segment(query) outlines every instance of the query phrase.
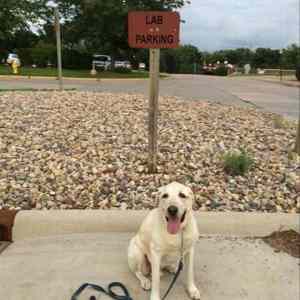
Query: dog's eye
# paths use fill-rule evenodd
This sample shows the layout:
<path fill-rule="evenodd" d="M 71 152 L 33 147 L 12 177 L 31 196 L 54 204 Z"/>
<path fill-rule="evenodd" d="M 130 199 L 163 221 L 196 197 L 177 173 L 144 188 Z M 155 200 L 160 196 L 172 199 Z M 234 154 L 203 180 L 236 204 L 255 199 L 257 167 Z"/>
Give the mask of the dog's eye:
<path fill-rule="evenodd" d="M 162 195 L 163 200 L 164 199 L 168 198 L 168 193 L 167 195 L 166 193 Z"/>
<path fill-rule="evenodd" d="M 184 193 L 180 192 L 179 195 L 180 198 L 186 198 L 187 197 Z"/>

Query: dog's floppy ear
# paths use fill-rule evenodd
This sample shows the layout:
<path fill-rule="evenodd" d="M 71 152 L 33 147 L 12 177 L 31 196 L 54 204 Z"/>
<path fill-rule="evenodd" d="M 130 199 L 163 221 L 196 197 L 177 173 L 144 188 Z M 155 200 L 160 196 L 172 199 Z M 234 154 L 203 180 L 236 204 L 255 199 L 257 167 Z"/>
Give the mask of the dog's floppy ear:
<path fill-rule="evenodd" d="M 190 199 L 191 199 L 192 205 L 193 205 L 195 197 L 194 194 L 193 190 L 189 187 L 188 186 L 186 187 L 187 191 L 188 194 Z"/>
<path fill-rule="evenodd" d="M 158 191 L 155 198 L 155 206 L 158 207 L 159 207 L 160 203 L 161 203 L 160 201 L 161 197 L 164 192 L 164 187 L 160 187 L 159 189 L 158 187 Z"/>
<path fill-rule="evenodd" d="M 160 199 L 160 195 L 159 191 L 155 194 L 154 203 L 154 207 L 159 207 Z"/>

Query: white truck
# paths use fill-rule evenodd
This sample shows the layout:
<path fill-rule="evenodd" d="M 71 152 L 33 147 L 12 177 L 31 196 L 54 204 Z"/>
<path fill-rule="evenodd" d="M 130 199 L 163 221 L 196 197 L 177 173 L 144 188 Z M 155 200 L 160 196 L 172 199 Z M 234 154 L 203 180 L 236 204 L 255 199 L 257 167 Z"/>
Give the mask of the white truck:
<path fill-rule="evenodd" d="M 111 69 L 112 64 L 112 60 L 110 56 L 104 55 L 95 54 L 94 56 L 93 54 L 93 58 L 92 65 L 93 63 L 93 68 L 98 69 L 96 68 L 101 69 L 106 71 Z"/>
<path fill-rule="evenodd" d="M 11 65 L 14 61 L 16 62 L 18 67 L 19 67 L 21 66 L 21 62 L 17 54 L 11 53 L 9 53 L 7 60 L 6 59 L 7 64 Z"/>

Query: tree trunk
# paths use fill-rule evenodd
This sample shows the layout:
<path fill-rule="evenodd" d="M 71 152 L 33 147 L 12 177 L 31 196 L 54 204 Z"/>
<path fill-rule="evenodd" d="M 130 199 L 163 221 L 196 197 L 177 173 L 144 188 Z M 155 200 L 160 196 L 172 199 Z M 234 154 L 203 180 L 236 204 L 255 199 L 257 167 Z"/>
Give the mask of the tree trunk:
<path fill-rule="evenodd" d="M 115 54 L 112 54 L 111 57 L 111 67 L 110 69 L 113 73 L 115 70 Z"/>

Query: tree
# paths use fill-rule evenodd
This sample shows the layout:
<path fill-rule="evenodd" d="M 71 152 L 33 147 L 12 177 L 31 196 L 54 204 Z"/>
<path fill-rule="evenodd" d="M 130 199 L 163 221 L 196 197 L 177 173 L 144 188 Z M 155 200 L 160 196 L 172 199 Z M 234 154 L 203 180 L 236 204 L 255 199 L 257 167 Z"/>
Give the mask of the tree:
<path fill-rule="evenodd" d="M 0 0 L 0 48 L 9 49 L 14 48 L 14 42 L 17 33 L 23 32 L 30 32 L 30 27 L 29 22 L 33 22 L 37 20 L 47 9 L 46 2 L 49 0 L 38 0 L 40 1 L 24 0 L 21 1 L 17 0 Z"/>
<path fill-rule="evenodd" d="M 174 51 L 174 49 L 163 49 L 161 52 L 160 64 L 160 68 L 162 72 L 172 73 L 176 73 L 177 71 L 177 63 Z"/>
<path fill-rule="evenodd" d="M 161 71 L 171 73 L 194 73 L 195 69 L 195 64 L 199 65 L 202 61 L 202 55 L 197 47 L 190 45 L 182 45 L 175 49 L 163 49 L 161 52 Z"/>
<path fill-rule="evenodd" d="M 84 44 L 88 52 L 97 52 L 106 53 L 118 58 L 124 52 L 129 53 L 133 58 L 139 50 L 133 50 L 129 48 L 127 40 L 127 28 L 126 24 L 128 11 L 135 10 L 171 10 L 182 7 L 186 3 L 190 1 L 180 0 L 163 0 L 159 1 L 155 0 L 89 0 L 85 1 L 77 0 L 57 0 L 56 2 L 59 6 L 60 11 L 63 15 L 66 21 L 63 27 L 63 32 L 69 33 L 64 35 L 64 41 L 68 46 L 73 47 L 79 44 Z"/>
<path fill-rule="evenodd" d="M 204 61 L 208 64 L 215 64 L 218 60 L 222 63 L 227 60 L 230 64 L 237 65 L 242 68 L 245 64 L 248 64 L 252 62 L 254 53 L 249 49 L 247 48 L 239 48 L 237 49 L 231 49 L 216 51 L 212 53 L 206 53 L 208 52 L 203 53 Z"/>
<path fill-rule="evenodd" d="M 287 69 L 294 69 L 299 66 L 300 66 L 300 47 L 295 44 L 292 44 L 292 45 L 283 50 L 282 59 L 282 65 Z"/>
<path fill-rule="evenodd" d="M 29 30 L 25 28 L 26 29 L 22 29 L 15 32 L 10 44 L 11 45 L 11 49 L 30 48 L 34 47 L 38 42 L 40 38 L 38 35 Z"/>
<path fill-rule="evenodd" d="M 257 48 L 255 52 L 253 59 L 252 64 L 255 68 L 277 68 L 280 64 L 280 51 L 278 50 L 274 50 L 267 48 Z"/>
<path fill-rule="evenodd" d="M 300 65 L 296 66 L 296 77 L 299 82 L 300 80 Z"/>
<path fill-rule="evenodd" d="M 239 48 L 234 50 L 236 54 L 237 59 L 237 63 L 236 64 L 240 67 L 242 67 L 247 64 L 251 64 L 251 63 L 253 59 L 254 54 L 252 50 L 248 48 Z M 230 60 L 229 58 L 229 62 L 232 63 Z"/>
<path fill-rule="evenodd" d="M 176 64 L 176 72 L 179 73 L 193 73 L 194 71 L 194 64 L 200 64 L 202 56 L 197 47 L 196 47 L 192 45 L 183 45 L 178 48 L 174 49 Z"/>
<path fill-rule="evenodd" d="M 210 53 L 205 56 L 206 63 L 209 64 L 214 64 L 218 62 L 218 61 L 223 62 L 226 60 L 225 54 L 221 51 L 215 51 L 217 52 Z"/>

